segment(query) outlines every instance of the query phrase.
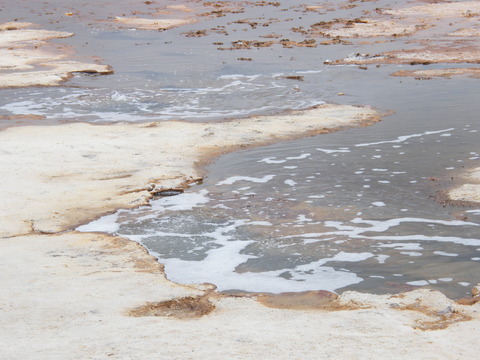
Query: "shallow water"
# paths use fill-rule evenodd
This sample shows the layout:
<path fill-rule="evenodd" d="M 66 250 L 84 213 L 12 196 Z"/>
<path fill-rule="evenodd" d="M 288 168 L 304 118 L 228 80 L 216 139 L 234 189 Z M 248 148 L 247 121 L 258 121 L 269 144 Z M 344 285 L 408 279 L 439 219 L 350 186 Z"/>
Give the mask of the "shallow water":
<path fill-rule="evenodd" d="M 434 287 L 453 297 L 465 295 L 478 278 L 478 263 L 480 259 L 480 209 L 460 209 L 435 203 L 428 176 L 438 174 L 455 174 L 462 166 L 476 160 L 480 154 L 473 151 L 462 156 L 451 149 L 480 130 L 468 124 L 463 127 L 432 130 L 421 133 L 404 133 L 400 136 L 381 140 L 372 135 L 373 142 L 358 142 L 359 129 L 276 145 L 225 156 L 208 168 L 208 177 L 202 185 L 194 186 L 182 195 L 154 200 L 150 206 L 131 211 L 122 211 L 81 228 L 80 230 L 107 230 L 142 243 L 165 264 L 168 278 L 182 283 L 197 282 L 214 282 L 222 291 L 238 291 L 276 292 L 321 289 L 335 291 L 353 289 L 378 293 L 403 291 L 419 286 Z"/>
<path fill-rule="evenodd" d="M 182 283 L 213 282 L 223 291 L 259 291 L 276 292 L 324 289 L 339 292 L 349 289 L 379 293 L 403 291 L 421 286 L 438 289 L 453 297 L 465 296 L 479 280 L 480 242 L 480 209 L 445 206 L 434 201 L 435 191 L 451 185 L 460 171 L 479 164 L 480 100 L 478 80 L 466 78 L 421 80 L 389 77 L 390 73 L 409 66 L 385 65 L 379 67 L 333 66 L 324 64 L 325 60 L 341 58 L 355 52 L 375 52 L 400 46 L 389 41 L 371 44 L 336 45 L 287 49 L 280 45 L 246 50 L 217 50 L 239 40 L 267 40 L 259 36 L 275 33 L 299 42 L 305 38 L 290 29 L 338 17 L 356 18 L 366 9 L 389 5 L 388 0 L 362 4 L 362 8 L 341 9 L 323 14 L 302 11 L 296 6 L 246 6 L 245 11 L 163 32 L 122 29 L 107 21 L 118 14 L 119 3 L 105 2 L 100 11 L 94 11 L 97 5 L 86 3 L 77 16 L 65 17 L 64 1 L 50 1 L 29 12 L 21 7 L 3 9 L 2 14 L 38 23 L 46 28 L 76 32 L 75 37 L 55 42 L 74 46 L 76 59 L 85 60 L 94 55 L 115 68 L 112 76 L 77 76 L 59 88 L 1 89 L 0 115 L 42 115 L 46 119 L 34 121 L 40 124 L 77 121 L 100 122 L 184 119 L 191 121 L 215 121 L 257 114 L 272 114 L 288 108 L 304 108 L 325 102 L 361 105 L 366 104 L 395 112 L 376 125 L 267 146 L 223 156 L 208 167 L 205 181 L 180 195 L 154 200 L 151 206 L 117 213 L 80 228 L 84 230 L 106 231 L 140 241 L 165 264 L 168 278 Z M 253 17 L 261 23 L 274 18 L 269 25 L 254 28 L 234 21 Z M 146 12 L 147 6 L 121 1 L 122 11 L 128 14 L 139 6 Z M 196 38 L 186 37 L 185 32 L 207 28 L 209 36 Z M 29 120 L 0 120 L 3 126 L 30 124 Z M 405 37 L 402 48 L 413 47 Z M 202 7 L 201 2 L 190 2 L 192 7 Z M 292 76 L 302 76 L 301 80 L 287 79 Z M 158 7 L 168 2 L 156 2 Z M 35 6 L 21 1 L 24 6 Z"/>

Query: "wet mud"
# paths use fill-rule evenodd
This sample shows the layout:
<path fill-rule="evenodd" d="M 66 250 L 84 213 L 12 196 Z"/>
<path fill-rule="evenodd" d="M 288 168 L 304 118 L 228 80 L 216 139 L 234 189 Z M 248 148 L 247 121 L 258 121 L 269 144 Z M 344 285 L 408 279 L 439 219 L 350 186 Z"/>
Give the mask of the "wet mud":
<path fill-rule="evenodd" d="M 204 296 L 199 297 L 187 297 L 154 303 L 150 303 L 134 309 L 129 312 L 130 316 L 138 317 L 143 316 L 161 316 L 174 317 L 180 319 L 190 319 L 204 316 L 210 314 L 216 307 Z"/>

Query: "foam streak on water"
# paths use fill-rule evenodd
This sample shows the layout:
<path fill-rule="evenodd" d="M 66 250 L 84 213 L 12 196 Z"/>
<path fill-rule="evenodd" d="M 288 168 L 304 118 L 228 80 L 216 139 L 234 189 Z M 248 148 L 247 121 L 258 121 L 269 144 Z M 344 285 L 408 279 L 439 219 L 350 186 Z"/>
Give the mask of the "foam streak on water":
<path fill-rule="evenodd" d="M 11 90 L 4 95 L 0 105 L 0 114 L 13 115 L 30 114 L 44 116 L 48 119 L 81 120 L 92 122 L 118 122 L 153 121 L 179 119 L 194 121 L 201 121 L 227 118 L 242 117 L 286 109 L 301 109 L 324 103 L 321 99 L 306 98 L 293 90 L 288 80 L 267 74 L 244 75 L 236 74 L 219 76 L 215 78 L 205 78 L 200 84 L 198 81 L 180 80 L 173 86 L 166 85 L 153 74 L 145 74 L 143 86 L 126 89 L 122 87 L 104 88 L 46 88 L 43 94 L 39 95 L 38 91 L 29 89 Z M 123 84 L 128 78 L 117 80 Z M 142 73 L 135 76 L 142 78 Z M 257 99 L 266 98 L 263 102 Z"/>
<path fill-rule="evenodd" d="M 391 143 L 400 143 L 412 138 L 421 137 L 426 135 L 439 134 L 455 130 L 454 128 L 450 128 L 448 129 L 441 130 L 435 131 L 428 131 L 421 133 L 402 136 L 400 136 L 393 140 L 388 140 L 376 142 L 366 143 L 357 144 L 354 146 L 359 147 L 377 145 Z"/>

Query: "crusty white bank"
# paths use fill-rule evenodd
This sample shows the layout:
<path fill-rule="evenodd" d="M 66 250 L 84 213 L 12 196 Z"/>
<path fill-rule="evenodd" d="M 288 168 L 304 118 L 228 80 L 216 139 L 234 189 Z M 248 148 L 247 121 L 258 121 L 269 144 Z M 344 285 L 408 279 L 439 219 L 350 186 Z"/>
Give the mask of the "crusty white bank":
<path fill-rule="evenodd" d="M 0 240 L 0 282 L 2 286 L 0 293 L 0 358 L 10 360 L 139 359 L 146 360 L 169 359 L 239 359 L 339 359 L 473 359 L 478 357 L 480 329 L 480 302 L 472 306 L 459 306 L 439 293 L 420 290 L 396 297 L 370 295 L 351 292 L 344 294 L 339 301 L 346 309 L 338 311 L 312 310 L 291 310 L 268 308 L 249 298 L 211 298 L 216 309 L 201 318 L 179 319 L 168 317 L 133 317 L 128 315 L 129 310 L 145 303 L 198 295 L 202 291 L 168 282 L 163 276 L 161 266 L 137 243 L 98 234 L 68 233 L 60 235 L 31 235 Z M 426 331 L 417 328 L 443 318 L 453 320 L 446 329 Z M 460 315 L 474 319 L 462 321 Z"/>

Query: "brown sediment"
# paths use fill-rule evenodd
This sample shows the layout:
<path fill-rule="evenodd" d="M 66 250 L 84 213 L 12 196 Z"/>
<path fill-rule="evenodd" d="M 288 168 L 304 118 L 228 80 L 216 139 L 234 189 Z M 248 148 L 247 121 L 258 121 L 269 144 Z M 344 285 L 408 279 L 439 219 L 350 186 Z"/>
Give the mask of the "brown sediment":
<path fill-rule="evenodd" d="M 27 22 L 19 22 L 13 21 L 15 22 L 9 22 L 1 24 L 0 25 L 0 31 L 5 31 L 5 30 L 9 31 L 14 30 L 23 29 L 31 27 L 34 24 Z"/>
<path fill-rule="evenodd" d="M 471 292 L 471 297 L 467 298 L 463 298 L 456 301 L 458 304 L 463 305 L 467 305 L 471 306 L 477 304 L 475 303 L 480 302 L 480 285 L 478 285 L 474 287 Z"/>
<path fill-rule="evenodd" d="M 313 39 L 307 39 L 300 42 L 294 41 L 292 41 L 288 39 L 283 39 L 278 42 L 285 48 L 302 47 L 316 47 L 317 45 L 315 40 Z"/>
<path fill-rule="evenodd" d="M 420 317 L 414 322 L 416 323 L 413 328 L 417 330 L 428 331 L 439 330 L 444 329 L 453 324 L 460 322 L 468 321 L 472 320 L 472 316 L 455 308 L 454 303 L 446 298 L 433 293 L 433 292 L 429 294 L 427 289 L 427 294 L 426 298 L 413 298 L 409 296 L 417 291 L 413 291 L 410 293 L 404 293 L 392 296 L 392 298 L 397 298 L 402 299 L 397 309 L 403 311 L 410 311 L 425 315 L 425 317 Z M 456 302 L 456 304 L 463 305 L 474 305 L 472 304 L 463 304 L 460 302 Z M 406 297 L 410 297 L 409 301 L 403 301 Z"/>
<path fill-rule="evenodd" d="M 478 302 L 480 302 L 480 297 L 472 297 L 470 298 L 463 298 L 456 301 L 458 304 L 462 305 L 466 305 L 470 306 L 475 304 Z"/>
<path fill-rule="evenodd" d="M 209 33 L 205 30 L 193 30 L 182 34 L 186 36 L 187 37 L 201 37 L 209 35 L 207 34 Z"/>
<path fill-rule="evenodd" d="M 0 120 L 41 120 L 47 118 L 43 115 L 25 114 L 17 114 L 15 115 L 0 115 Z"/>
<path fill-rule="evenodd" d="M 281 309 L 310 310 L 342 310 L 351 309 L 344 305 L 340 305 L 337 301 L 339 297 L 337 294 L 323 290 L 317 291 L 291 292 L 287 292 L 276 294 L 254 294 L 257 300 L 262 304 L 268 307 Z"/>
<path fill-rule="evenodd" d="M 302 41 L 293 41 L 289 39 L 282 39 L 278 41 L 270 41 L 248 40 L 238 40 L 231 43 L 233 45 L 230 47 L 221 47 L 217 50 L 242 50 L 256 48 L 261 48 L 270 47 L 275 44 L 281 44 L 284 48 L 303 47 L 316 47 L 317 45 L 315 39 L 306 39 Z M 273 37 L 269 36 L 264 36 L 264 38 L 277 38 L 277 36 Z"/>
<path fill-rule="evenodd" d="M 304 76 L 298 75 L 288 75 L 284 76 L 279 77 L 281 78 L 292 80 L 304 81 L 302 80 L 304 80 Z"/>
<path fill-rule="evenodd" d="M 335 38 L 327 40 L 320 42 L 320 45 L 336 45 L 340 44 L 345 45 L 351 45 L 352 43 L 352 42 L 345 40 L 344 40 L 339 37 L 335 37 Z"/>
<path fill-rule="evenodd" d="M 460 313 L 454 311 L 448 316 L 443 315 L 441 316 L 434 316 L 434 320 L 417 320 L 417 325 L 413 328 L 418 330 L 427 331 L 431 331 L 445 329 L 449 326 L 456 323 L 466 321 L 472 320 L 471 316 Z M 414 306 L 406 307 L 401 310 L 417 311 L 431 317 L 432 315 L 428 308 L 429 307 L 420 309 Z"/>
<path fill-rule="evenodd" d="M 255 48 L 261 48 L 273 46 L 272 45 L 276 42 L 272 41 L 265 41 L 245 40 L 239 40 L 232 42 L 232 46 L 227 48 L 223 47 L 217 49 L 220 50 L 241 50 Z"/>
<path fill-rule="evenodd" d="M 188 296 L 184 297 L 165 301 L 148 303 L 133 309 L 128 312 L 129 316 L 137 317 L 150 316 L 159 316 L 174 317 L 180 319 L 189 319 L 201 317 L 210 314 L 216 307 L 204 296 L 198 296 L 196 297 Z"/>
<path fill-rule="evenodd" d="M 244 9 L 245 2 L 239 1 L 210 1 L 203 3 L 204 7 L 214 8 L 211 11 L 204 13 L 199 14 L 199 16 L 205 16 L 222 17 L 226 15 L 224 14 L 231 13 L 235 13 L 233 14 L 242 13 L 246 10 Z"/>
<path fill-rule="evenodd" d="M 459 37 L 476 37 L 480 36 L 480 29 L 466 28 L 468 29 L 460 29 L 456 31 L 449 33 L 448 32 L 448 36 Z"/>
<path fill-rule="evenodd" d="M 468 307 L 474 304 L 465 305 L 449 299 L 444 295 L 437 291 L 432 290 L 420 289 L 393 295 L 381 295 L 376 297 L 366 294 L 355 297 L 356 293 L 352 292 L 347 292 L 340 296 L 338 301 L 343 304 L 364 307 L 374 308 L 380 306 L 384 306 L 397 311 L 406 311 L 411 313 L 412 324 L 412 328 L 416 330 L 426 331 L 439 330 L 445 329 L 454 324 L 471 321 L 473 318 L 475 311 L 472 312 Z"/>
<path fill-rule="evenodd" d="M 305 7 L 305 11 L 319 12 L 319 11 L 327 9 L 325 8 L 327 7 L 320 5 L 306 5 Z"/>
<path fill-rule="evenodd" d="M 269 38 L 274 39 L 281 38 L 282 36 L 283 35 L 275 34 L 267 34 L 269 35 L 264 35 L 259 37 L 265 38 Z"/>

